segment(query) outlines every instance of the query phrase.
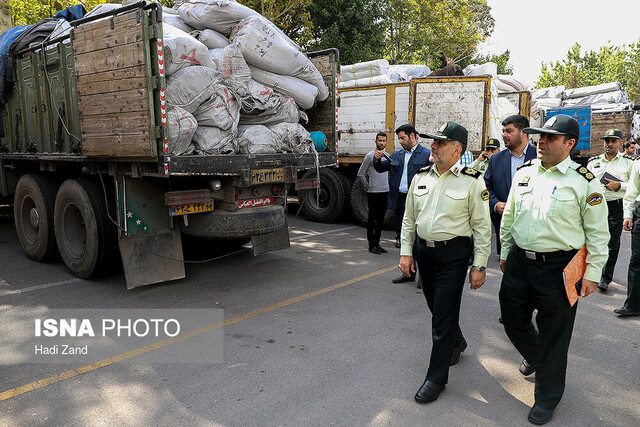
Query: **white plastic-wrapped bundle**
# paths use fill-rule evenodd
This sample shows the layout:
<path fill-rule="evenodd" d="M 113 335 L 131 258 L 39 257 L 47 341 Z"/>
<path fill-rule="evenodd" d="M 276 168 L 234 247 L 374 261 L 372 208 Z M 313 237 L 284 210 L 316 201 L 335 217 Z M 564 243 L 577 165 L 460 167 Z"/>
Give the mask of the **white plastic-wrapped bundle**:
<path fill-rule="evenodd" d="M 497 78 L 498 90 L 500 93 L 507 92 L 511 92 L 524 91 L 529 90 L 530 84 L 523 81 L 519 80 L 514 77 L 510 75 L 498 75 Z"/>
<path fill-rule="evenodd" d="M 163 13 L 162 19 L 164 24 L 167 24 L 179 29 L 187 33 L 191 33 L 195 29 L 184 22 L 179 15 L 175 14 L 169 14 Z"/>
<path fill-rule="evenodd" d="M 195 37 L 201 42 L 206 45 L 209 50 L 213 49 L 224 48 L 230 44 L 229 40 L 222 34 L 214 30 L 208 29 L 200 30 L 202 31 L 196 30 L 190 34 Z"/>
<path fill-rule="evenodd" d="M 308 109 L 313 107 L 316 98 L 318 94 L 318 88 L 296 77 L 288 76 L 284 76 L 272 73 L 253 66 L 249 66 L 252 78 L 258 82 L 278 92 L 293 98 L 300 107 L 304 109 Z"/>
<path fill-rule="evenodd" d="M 282 75 L 297 77 L 317 87 L 319 91 L 317 101 L 323 101 L 329 96 L 329 92 L 320 73 L 307 57 L 302 53 L 295 49 L 278 33 L 270 22 L 260 16 L 252 16 L 245 19 L 235 26 L 229 40 L 235 45 L 239 47 L 247 63 L 261 69 Z"/>
<path fill-rule="evenodd" d="M 623 104 L 628 102 L 628 97 L 625 91 L 621 90 L 613 91 L 614 92 L 599 93 L 577 98 L 575 97 L 564 100 L 563 106 L 593 105 L 598 104 Z"/>
<path fill-rule="evenodd" d="M 340 82 L 338 86 L 340 88 L 358 87 L 369 86 L 382 85 L 392 83 L 391 77 L 388 75 L 380 75 L 374 77 L 355 80 L 351 80 L 344 82 Z"/>
<path fill-rule="evenodd" d="M 340 74 L 339 78 L 340 82 L 370 78 L 381 75 L 390 74 L 390 70 L 388 60 L 383 59 L 376 60 L 341 66 L 340 69 Z"/>
<path fill-rule="evenodd" d="M 223 48 L 213 49 L 209 51 L 209 56 L 215 64 L 217 69 L 221 72 L 223 78 L 227 78 L 233 75 L 235 79 L 249 79 L 253 76 L 240 49 L 234 45 L 229 45 Z"/>
<path fill-rule="evenodd" d="M 596 85 L 570 89 L 565 89 L 565 99 L 580 98 L 586 97 L 591 95 L 602 94 L 612 92 L 623 91 L 621 84 L 618 82 L 612 82 Z"/>
<path fill-rule="evenodd" d="M 187 111 L 179 107 L 170 107 L 167 112 L 167 123 L 169 152 L 173 155 L 180 155 L 188 152 L 191 145 L 192 138 L 198 126 L 195 118 Z"/>
<path fill-rule="evenodd" d="M 496 79 L 491 79 L 490 87 L 491 99 L 489 106 L 488 128 L 487 133 L 487 138 L 495 138 L 502 141 L 502 128 L 499 111 L 498 92 Z M 472 149 L 476 149 L 481 150 L 484 145 L 485 141 L 477 141 L 477 146 Z"/>
<path fill-rule="evenodd" d="M 165 73 L 169 76 L 186 67 L 197 65 L 213 68 L 216 67 L 209 55 L 209 49 L 203 44 L 185 32 L 166 23 L 163 27 L 164 34 L 163 39 L 165 59 Z"/>
<path fill-rule="evenodd" d="M 404 66 L 400 65 L 390 65 L 389 75 L 393 83 L 409 81 L 409 75 L 407 70 Z"/>
<path fill-rule="evenodd" d="M 540 98 L 532 102 L 535 104 L 535 108 L 539 109 L 558 108 L 562 106 L 563 102 L 561 98 Z"/>
<path fill-rule="evenodd" d="M 214 94 L 220 85 L 222 78 L 221 74 L 216 70 L 212 68 L 199 66 L 194 66 L 182 69 L 167 79 L 166 96 L 166 100 L 168 107 L 177 106 L 182 108 L 192 114 L 207 100 Z"/>
<path fill-rule="evenodd" d="M 532 92 L 532 99 L 535 100 L 543 98 L 558 98 L 562 99 L 565 95 L 565 86 L 561 85 L 560 86 L 556 86 L 544 88 L 537 89 Z"/>
<path fill-rule="evenodd" d="M 193 114 L 200 126 L 214 126 L 226 131 L 232 131 L 237 126 L 240 113 L 240 108 L 239 104 L 230 90 L 221 84 L 218 84 L 210 98 L 204 101 L 196 110 Z"/>
<path fill-rule="evenodd" d="M 271 154 L 281 152 L 282 148 L 280 140 L 276 134 L 263 125 L 256 125 L 242 126 L 242 125 L 238 127 L 237 143 L 236 143 L 240 149 L 242 154 Z"/>
<path fill-rule="evenodd" d="M 234 139 L 235 135 L 234 132 L 228 131 L 224 131 L 216 127 L 206 126 L 198 126 L 194 134 L 192 141 L 197 154 L 207 154 L 211 155 L 220 154 L 234 154 L 238 153 Z"/>
<path fill-rule="evenodd" d="M 512 115 L 519 114 L 519 110 L 518 106 L 514 105 L 510 100 L 505 97 L 498 97 L 498 117 L 501 124 L 503 120 Z"/>
<path fill-rule="evenodd" d="M 281 145 L 282 150 L 290 152 L 301 153 L 310 153 L 315 150 L 313 141 L 309 132 L 301 125 L 297 123 L 281 123 L 268 126 L 269 129 L 277 135 Z"/>
<path fill-rule="evenodd" d="M 492 62 L 488 62 L 483 64 L 471 64 L 462 70 L 465 76 L 476 76 L 489 75 L 495 78 L 498 75 L 497 70 L 497 64 Z"/>

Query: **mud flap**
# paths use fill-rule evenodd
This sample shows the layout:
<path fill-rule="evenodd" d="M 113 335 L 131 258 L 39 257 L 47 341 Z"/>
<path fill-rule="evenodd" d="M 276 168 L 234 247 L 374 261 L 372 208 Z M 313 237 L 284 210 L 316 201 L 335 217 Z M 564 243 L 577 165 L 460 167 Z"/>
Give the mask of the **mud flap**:
<path fill-rule="evenodd" d="M 185 273 L 181 240 L 179 230 L 175 229 L 148 235 L 140 235 L 127 237 L 119 239 L 119 245 L 128 290 L 138 287 L 172 280 L 184 278 Z"/>
<path fill-rule="evenodd" d="M 290 241 L 289 239 L 288 224 L 285 219 L 285 226 L 279 230 L 274 232 L 251 237 L 254 256 L 267 252 L 274 251 L 282 249 L 286 249 L 290 247 Z"/>

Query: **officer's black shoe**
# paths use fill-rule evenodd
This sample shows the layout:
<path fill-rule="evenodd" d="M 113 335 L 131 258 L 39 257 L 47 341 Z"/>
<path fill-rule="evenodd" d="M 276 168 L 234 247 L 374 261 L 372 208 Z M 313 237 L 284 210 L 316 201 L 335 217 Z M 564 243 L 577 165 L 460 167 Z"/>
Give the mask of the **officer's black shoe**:
<path fill-rule="evenodd" d="M 620 307 L 622 308 L 615 309 L 614 312 L 615 313 L 623 317 L 628 316 L 640 316 L 640 310 L 632 310 L 626 307 Z"/>
<path fill-rule="evenodd" d="M 382 253 L 388 253 L 388 251 L 383 248 L 379 245 L 376 246 L 376 247 L 378 251 L 380 251 Z"/>
<path fill-rule="evenodd" d="M 522 375 L 527 376 L 532 375 L 535 371 L 535 367 L 531 366 L 524 358 L 519 368 L 520 371 Z"/>
<path fill-rule="evenodd" d="M 415 280 L 415 278 L 409 277 L 403 275 L 393 280 L 392 279 L 392 283 L 397 284 L 416 281 Z"/>
<path fill-rule="evenodd" d="M 528 420 L 532 423 L 537 425 L 541 425 L 545 424 L 550 421 L 553 415 L 553 410 L 545 409 L 534 405 L 530 411 L 528 416 Z"/>
<path fill-rule="evenodd" d="M 397 248 L 401 248 L 401 245 L 399 237 L 396 237 L 395 246 Z"/>
<path fill-rule="evenodd" d="M 369 250 L 369 252 L 376 254 L 381 254 L 384 253 L 377 248 L 379 247 L 370 247 Z"/>
<path fill-rule="evenodd" d="M 450 361 L 449 365 L 452 366 L 458 363 L 459 362 L 461 353 L 464 352 L 467 347 L 467 343 L 465 339 L 461 344 L 453 349 L 453 352 Z"/>
<path fill-rule="evenodd" d="M 445 385 L 441 385 L 427 379 L 418 391 L 415 396 L 415 400 L 420 403 L 428 403 L 436 400 L 441 392 L 445 389 Z"/>
<path fill-rule="evenodd" d="M 602 291 L 607 291 L 609 287 L 609 283 L 606 282 L 601 280 L 598 285 L 597 287 Z"/>
<path fill-rule="evenodd" d="M 501 317 L 500 316 L 498 320 L 500 324 L 504 324 L 503 318 Z"/>

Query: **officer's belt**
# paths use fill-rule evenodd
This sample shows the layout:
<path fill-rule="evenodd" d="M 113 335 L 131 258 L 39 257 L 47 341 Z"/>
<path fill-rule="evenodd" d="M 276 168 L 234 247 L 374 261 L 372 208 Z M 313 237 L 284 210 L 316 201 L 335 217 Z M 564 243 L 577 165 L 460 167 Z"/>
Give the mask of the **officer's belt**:
<path fill-rule="evenodd" d="M 623 199 L 617 199 L 615 200 L 607 201 L 607 204 L 622 204 Z"/>
<path fill-rule="evenodd" d="M 462 242 L 470 239 L 470 237 L 464 236 L 458 236 L 451 239 L 444 241 L 434 241 L 426 240 L 418 237 L 418 242 L 423 245 L 429 247 L 435 248 L 439 248 Z"/>
<path fill-rule="evenodd" d="M 544 262 L 547 260 L 554 258 L 566 257 L 575 255 L 576 250 L 566 251 L 562 251 L 546 252 L 542 253 L 523 249 L 516 245 L 515 248 L 516 250 L 527 258 L 533 260 Z"/>

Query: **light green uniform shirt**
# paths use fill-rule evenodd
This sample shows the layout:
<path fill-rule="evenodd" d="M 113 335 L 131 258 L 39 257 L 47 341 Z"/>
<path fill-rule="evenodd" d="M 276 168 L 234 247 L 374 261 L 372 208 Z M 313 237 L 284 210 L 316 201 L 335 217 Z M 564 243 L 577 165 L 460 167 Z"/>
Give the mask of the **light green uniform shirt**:
<path fill-rule="evenodd" d="M 603 188 L 600 182 L 595 178 L 589 181 L 577 171 L 580 167 L 584 173 L 593 176 L 586 168 L 582 167 L 568 158 L 547 170 L 541 164 L 539 159 L 532 160 L 529 166 L 526 162 L 515 174 L 502 218 L 500 236 L 502 246 L 501 259 L 506 260 L 510 250 L 514 244 L 525 250 L 543 253 L 579 249 L 586 243 L 587 255 L 586 259 L 587 267 L 584 277 L 589 280 L 599 282 L 603 268 L 608 258 L 608 210 L 602 195 Z"/>
<path fill-rule="evenodd" d="M 480 155 L 479 157 L 470 164 L 469 167 L 478 171 L 482 173 L 482 176 L 484 176 L 484 172 L 485 173 L 488 166 L 488 160 L 482 160 Z"/>
<path fill-rule="evenodd" d="M 489 195 L 482 177 L 472 177 L 478 172 L 463 166 L 458 162 L 450 169 L 440 176 L 434 164 L 427 172 L 418 172 L 413 179 L 407 197 L 401 235 L 401 255 L 411 256 L 416 235 L 423 239 L 433 241 L 444 241 L 460 236 L 474 236 L 474 266 L 486 266 L 490 252 L 491 227 L 488 201 Z"/>
<path fill-rule="evenodd" d="M 595 176 L 599 181 L 606 171 L 607 172 L 621 179 L 621 187 L 616 191 L 611 191 L 605 188 L 603 188 L 605 199 L 607 201 L 615 201 L 623 198 L 625 193 L 634 161 L 622 153 L 618 152 L 616 156 L 610 161 L 607 160 L 604 153 L 598 156 L 591 158 L 586 166 Z"/>
<path fill-rule="evenodd" d="M 633 218 L 633 212 L 636 206 L 636 204 L 640 199 L 640 161 L 635 161 L 633 167 L 631 171 L 629 180 L 623 201 L 624 217 L 627 218 Z"/>

